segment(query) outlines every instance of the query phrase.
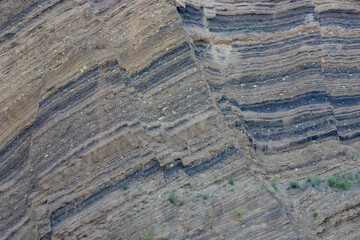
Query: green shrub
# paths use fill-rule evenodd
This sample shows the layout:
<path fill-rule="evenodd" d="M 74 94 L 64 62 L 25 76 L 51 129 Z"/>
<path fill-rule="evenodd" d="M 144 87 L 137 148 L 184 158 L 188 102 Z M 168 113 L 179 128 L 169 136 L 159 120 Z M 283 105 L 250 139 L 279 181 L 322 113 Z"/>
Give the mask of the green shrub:
<path fill-rule="evenodd" d="M 320 177 L 317 176 L 311 179 L 311 184 L 313 187 L 321 183 L 322 181 Z"/>
<path fill-rule="evenodd" d="M 106 226 L 104 224 L 103 226 L 99 225 L 100 226 L 96 226 L 96 229 L 102 230 L 106 229 Z"/>
<path fill-rule="evenodd" d="M 346 179 L 346 175 L 344 173 L 342 176 L 343 178 L 340 177 L 336 178 L 332 176 L 328 178 L 328 185 L 335 188 L 347 190 L 350 188 L 350 181 L 349 183 Z"/>
<path fill-rule="evenodd" d="M 262 185 L 260 188 L 261 191 L 267 190 L 267 186 L 266 185 Z"/>
<path fill-rule="evenodd" d="M 278 192 L 279 192 L 279 191 L 276 185 L 276 181 L 274 180 L 272 180 L 272 185 L 275 191 Z"/>
<path fill-rule="evenodd" d="M 148 230 L 145 235 L 143 239 L 142 237 L 142 240 L 153 240 L 153 234 L 152 230 Z"/>
<path fill-rule="evenodd" d="M 125 190 L 127 190 L 129 188 L 129 184 L 126 182 L 125 182 L 121 184 L 121 188 Z"/>
<path fill-rule="evenodd" d="M 207 225 L 211 225 L 213 223 L 214 219 L 213 218 L 209 218 L 211 219 L 207 222 Z"/>
<path fill-rule="evenodd" d="M 206 200 L 210 197 L 209 196 L 208 194 L 199 193 L 198 195 L 197 193 L 197 198 L 203 198 L 201 199 Z"/>
<path fill-rule="evenodd" d="M 234 177 L 231 175 L 229 175 L 228 178 L 228 182 L 232 185 L 234 185 Z"/>
<path fill-rule="evenodd" d="M 168 199 L 172 204 L 176 205 L 177 197 L 176 192 L 174 189 L 169 195 Z"/>
<path fill-rule="evenodd" d="M 307 182 L 311 182 L 312 178 L 309 176 L 308 175 Z"/>
<path fill-rule="evenodd" d="M 287 189 L 294 188 L 292 189 L 296 188 L 301 189 L 301 188 L 298 181 L 296 180 L 290 180 L 289 184 L 289 188 Z"/>
<path fill-rule="evenodd" d="M 343 188 L 341 189 L 348 190 L 350 187 L 350 183 L 347 181 L 343 179 L 342 179 L 338 181 L 337 182 L 336 187 L 339 188 Z"/>
<path fill-rule="evenodd" d="M 313 217 L 317 217 L 318 215 L 318 214 L 315 210 L 313 213 Z"/>
<path fill-rule="evenodd" d="M 328 184 L 330 187 L 334 187 L 335 186 L 337 182 L 336 178 L 331 176 L 331 177 L 328 178 Z"/>
<path fill-rule="evenodd" d="M 180 206 L 184 205 L 185 201 L 184 203 L 184 200 L 178 198 L 177 194 L 176 196 L 176 192 L 174 189 L 169 195 L 168 200 L 175 206 Z"/>
<path fill-rule="evenodd" d="M 238 209 L 234 211 L 236 212 L 235 213 L 237 217 L 241 218 L 242 216 L 242 212 Z"/>

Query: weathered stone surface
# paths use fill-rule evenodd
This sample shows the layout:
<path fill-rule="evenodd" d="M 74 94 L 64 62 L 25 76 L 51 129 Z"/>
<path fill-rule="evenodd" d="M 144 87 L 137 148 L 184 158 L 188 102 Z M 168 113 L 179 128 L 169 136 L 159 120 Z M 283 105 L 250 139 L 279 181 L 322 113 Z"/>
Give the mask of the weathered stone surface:
<path fill-rule="evenodd" d="M 2 239 L 142 239 L 150 229 L 156 239 L 357 239 L 360 235 L 358 228 L 360 208 L 358 172 L 360 152 L 360 6 L 358 1 L 306 1 L 162 0 L 112 1 L 80 0 L 72 1 L 54 0 L 20 1 L 0 1 L 0 231 Z M 349 190 L 341 190 L 327 186 L 327 177 L 344 172 L 353 173 L 342 177 L 350 182 Z M 301 189 L 287 189 L 291 178 L 300 180 Z M 316 175 L 325 181 L 314 181 Z"/>

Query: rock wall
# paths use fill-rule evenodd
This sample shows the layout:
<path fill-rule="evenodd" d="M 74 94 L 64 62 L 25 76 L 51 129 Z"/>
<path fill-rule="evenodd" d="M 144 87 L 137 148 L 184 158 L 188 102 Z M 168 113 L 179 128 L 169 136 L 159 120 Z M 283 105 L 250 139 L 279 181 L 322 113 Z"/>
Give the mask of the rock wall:
<path fill-rule="evenodd" d="M 0 1 L 0 231 L 0 239 L 139 239 L 151 234 L 156 239 L 357 239 L 360 235 L 358 228 L 360 205 L 358 177 L 360 150 L 360 6 L 358 1 L 313 1 L 131 0 L 76 0 L 72 1 L 54 0 L 20 1 Z M 352 174 L 349 189 L 327 187 L 327 177 L 344 172 Z M 301 189 L 287 189 L 291 179 L 300 180 Z M 323 181 L 306 181 L 309 176 Z"/>

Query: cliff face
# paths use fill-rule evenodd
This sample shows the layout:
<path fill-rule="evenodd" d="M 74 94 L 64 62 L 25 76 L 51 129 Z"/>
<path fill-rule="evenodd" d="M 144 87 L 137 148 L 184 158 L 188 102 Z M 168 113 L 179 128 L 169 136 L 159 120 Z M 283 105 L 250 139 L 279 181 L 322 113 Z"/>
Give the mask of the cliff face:
<path fill-rule="evenodd" d="M 140 239 L 146 235 L 153 235 L 155 239 L 359 239 L 360 214 L 360 141 L 360 6 L 358 1 L 326 1 L 310 0 L 302 1 L 166 0 L 74 0 L 0 1 L 0 229 L 0 239 Z M 300 190 L 295 181 L 289 189 L 289 180 L 299 180 Z"/>

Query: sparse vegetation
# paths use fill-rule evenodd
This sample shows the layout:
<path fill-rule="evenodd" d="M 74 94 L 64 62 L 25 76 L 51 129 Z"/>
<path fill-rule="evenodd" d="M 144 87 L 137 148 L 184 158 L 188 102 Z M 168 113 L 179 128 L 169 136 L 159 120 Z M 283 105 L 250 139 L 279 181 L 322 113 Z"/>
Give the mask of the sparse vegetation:
<path fill-rule="evenodd" d="M 168 200 L 172 203 L 174 204 L 175 203 L 177 199 L 176 192 L 174 189 L 169 195 Z"/>
<path fill-rule="evenodd" d="M 199 201 L 200 197 L 202 200 L 207 200 L 209 197 L 209 195 L 205 193 L 206 194 L 200 193 L 196 195 L 196 197 Z"/>
<path fill-rule="evenodd" d="M 319 176 L 313 177 L 313 178 L 309 176 L 307 179 L 307 182 L 310 182 L 312 187 L 316 187 L 315 186 L 320 184 L 322 181 L 322 180 Z"/>
<path fill-rule="evenodd" d="M 209 218 L 211 219 L 207 222 L 207 225 L 211 225 L 213 223 L 214 219 L 213 218 Z"/>
<path fill-rule="evenodd" d="M 229 175 L 228 178 L 228 182 L 232 185 L 234 185 L 234 177 L 231 175 Z"/>
<path fill-rule="evenodd" d="M 311 177 L 309 176 L 308 175 L 307 182 L 311 182 Z"/>
<path fill-rule="evenodd" d="M 338 176 L 336 177 L 332 176 L 328 178 L 328 185 L 331 187 L 339 189 L 348 190 L 350 187 L 350 182 L 346 179 L 350 179 L 349 175 L 343 174 L 342 176 Z M 352 180 L 352 176 L 351 174 L 351 178 Z"/>
<path fill-rule="evenodd" d="M 319 190 L 330 187 L 331 188 L 333 188 L 335 192 L 338 192 L 342 190 L 348 190 L 352 186 L 354 187 L 360 185 L 360 176 L 359 172 L 344 172 L 342 173 L 338 173 L 332 176 L 331 176 L 324 178 L 320 177 L 322 176 L 317 176 L 313 177 L 309 176 L 306 178 L 306 182 L 310 183 L 312 187 L 318 186 L 319 184 Z M 300 185 L 298 180 L 289 180 L 289 185 L 287 189 L 302 189 Z M 275 190 L 274 184 L 274 182 L 273 181 L 272 184 Z M 320 184 L 325 181 L 325 185 Z M 326 182 L 327 184 L 329 186 L 326 186 Z"/>
<path fill-rule="evenodd" d="M 129 184 L 126 182 L 125 182 L 121 184 L 121 188 L 124 190 L 127 190 L 129 188 Z"/>
<path fill-rule="evenodd" d="M 153 240 L 153 234 L 152 230 L 148 230 L 145 235 L 143 239 L 142 237 L 142 240 Z"/>
<path fill-rule="evenodd" d="M 235 213 L 237 217 L 241 218 L 242 216 L 242 212 L 238 209 L 234 211 L 236 212 Z"/>
<path fill-rule="evenodd" d="M 265 24 L 266 30 L 270 30 L 270 23 L 269 22 L 265 22 Z"/>
<path fill-rule="evenodd" d="M 96 226 L 96 229 L 102 230 L 106 229 L 106 226 L 104 225 L 98 225 L 100 226 Z"/>
<path fill-rule="evenodd" d="M 184 203 L 184 200 L 178 198 L 177 194 L 176 196 L 176 192 L 174 189 L 169 195 L 168 200 L 175 206 L 180 206 L 184 205 L 185 201 Z"/>
<path fill-rule="evenodd" d="M 330 187 L 334 187 L 336 183 L 336 181 L 335 177 L 332 176 L 328 178 L 328 184 Z"/>
<path fill-rule="evenodd" d="M 279 191 L 277 187 L 276 182 L 275 180 L 271 180 L 273 181 L 271 182 L 273 187 L 276 192 L 280 192 Z"/>
<path fill-rule="evenodd" d="M 314 218 L 318 216 L 318 214 L 315 210 L 313 213 L 313 216 Z"/>
<path fill-rule="evenodd" d="M 301 188 L 298 181 L 296 180 L 290 180 L 288 189 L 297 189 L 295 188 L 301 189 Z"/>
<path fill-rule="evenodd" d="M 267 186 L 266 185 L 262 185 L 261 187 L 260 185 L 260 191 L 262 191 L 267 190 Z"/>

